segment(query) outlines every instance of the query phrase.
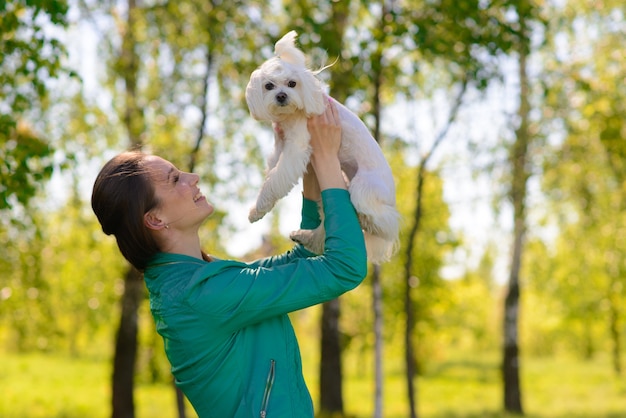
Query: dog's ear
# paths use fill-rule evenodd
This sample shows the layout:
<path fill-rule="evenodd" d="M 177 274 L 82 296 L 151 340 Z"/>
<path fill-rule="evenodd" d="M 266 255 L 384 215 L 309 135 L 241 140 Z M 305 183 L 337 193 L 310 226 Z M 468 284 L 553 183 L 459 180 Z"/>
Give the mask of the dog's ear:
<path fill-rule="evenodd" d="M 264 78 L 261 71 L 257 69 L 251 75 L 248 85 L 247 85 L 245 94 L 248 107 L 253 118 L 260 120 L 270 120 L 271 118 L 266 109 L 263 98 L 263 84 Z"/>
<path fill-rule="evenodd" d="M 307 116 L 323 114 L 326 104 L 324 86 L 320 80 L 310 71 L 307 70 L 302 72 L 301 86 L 303 99 L 304 109 Z"/>

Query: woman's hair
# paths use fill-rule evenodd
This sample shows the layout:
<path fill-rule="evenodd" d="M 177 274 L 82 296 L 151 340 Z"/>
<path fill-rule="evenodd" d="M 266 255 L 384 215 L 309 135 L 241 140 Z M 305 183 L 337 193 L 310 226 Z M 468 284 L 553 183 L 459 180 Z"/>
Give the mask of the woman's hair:
<path fill-rule="evenodd" d="M 92 208 L 100 223 L 105 234 L 115 236 L 122 255 L 136 268 L 140 271 L 144 270 L 150 258 L 160 251 L 154 238 L 144 223 L 144 214 L 159 205 L 150 176 L 145 166 L 146 154 L 135 151 L 131 151 L 120 154 L 106 163 L 98 175 L 94 184 L 91 202 Z"/>

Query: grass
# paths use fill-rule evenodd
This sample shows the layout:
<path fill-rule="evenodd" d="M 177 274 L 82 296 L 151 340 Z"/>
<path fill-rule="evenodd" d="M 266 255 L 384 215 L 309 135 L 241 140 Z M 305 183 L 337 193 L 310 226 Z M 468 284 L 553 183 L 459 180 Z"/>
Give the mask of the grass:
<path fill-rule="evenodd" d="M 86 359 L 78 359 L 60 355 L 26 354 L 19 355 L 3 353 L 0 371 L 0 417 L 5 418 L 108 418 L 110 414 L 110 367 L 106 362 Z M 172 386 L 164 384 L 150 385 L 139 384 L 136 390 L 135 397 L 137 418 L 164 418 L 175 417 L 175 394 Z M 188 418 L 194 417 L 191 407 L 188 407 Z"/>
<path fill-rule="evenodd" d="M 626 376 L 618 377 L 614 374 L 608 357 L 598 356 L 595 360 L 584 362 L 568 356 L 550 358 L 534 358 L 522 359 L 521 378 L 524 411 L 526 418 L 626 418 Z M 416 381 L 418 411 L 420 418 L 513 418 L 518 416 L 502 412 L 502 389 L 498 354 L 489 355 L 473 353 L 474 358 L 450 356 L 444 360 L 428 365 L 423 375 Z M 369 359 L 348 358 L 345 365 L 346 377 L 344 392 L 345 408 L 350 417 L 363 418 L 372 416 L 374 391 Z M 384 399 L 384 418 L 405 418 L 409 415 L 403 366 L 388 359 L 385 363 Z M 317 382 L 309 380 L 313 398 L 317 399 Z M 396 353 L 395 358 L 402 358 Z"/>
<path fill-rule="evenodd" d="M 28 354 L 3 354 L 0 370 L 0 418 L 108 418 L 110 411 L 109 366 L 106 362 L 90 359 L 75 359 L 60 355 Z M 585 363 L 567 357 L 538 359 L 524 359 L 522 365 L 523 405 L 528 418 L 614 418 L 626 416 L 626 379 L 613 376 L 608 359 L 600 358 Z M 429 365 L 425 373 L 417 382 L 418 411 L 421 418 L 481 418 L 512 417 L 501 412 L 501 386 L 496 356 L 477 359 L 450 359 Z M 368 359 L 349 358 L 344 367 L 346 376 L 344 392 L 345 410 L 350 417 L 360 418 L 371 417 L 373 408 L 373 389 Z M 136 391 L 137 418 L 172 418 L 176 417 L 173 387 L 167 384 L 151 385 L 140 384 Z M 400 364 L 385 364 L 384 410 L 386 418 L 403 418 L 407 416 L 406 390 Z M 306 371 L 313 398 L 317 399 L 314 365 L 308 364 Z M 189 406 L 188 417 L 195 417 Z"/>

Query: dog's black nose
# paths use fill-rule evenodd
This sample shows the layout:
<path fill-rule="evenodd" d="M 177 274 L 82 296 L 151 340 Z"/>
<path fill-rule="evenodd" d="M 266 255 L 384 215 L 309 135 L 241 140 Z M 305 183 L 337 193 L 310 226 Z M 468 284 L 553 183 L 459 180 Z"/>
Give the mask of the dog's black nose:
<path fill-rule="evenodd" d="M 281 104 L 285 104 L 288 98 L 287 94 L 283 92 L 276 94 L 276 98 L 277 102 Z"/>

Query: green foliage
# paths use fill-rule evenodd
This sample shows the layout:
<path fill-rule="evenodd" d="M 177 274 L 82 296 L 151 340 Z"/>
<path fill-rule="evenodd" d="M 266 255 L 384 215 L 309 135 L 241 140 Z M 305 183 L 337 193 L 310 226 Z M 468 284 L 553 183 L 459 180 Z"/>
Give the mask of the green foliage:
<path fill-rule="evenodd" d="M 75 355 L 93 350 L 97 352 L 109 344 L 111 319 L 116 317 L 116 301 L 123 288 L 122 273 L 124 265 L 118 254 L 115 243 L 101 234 L 96 220 L 80 208 L 70 204 L 57 214 L 49 214 L 45 220 L 38 216 L 36 220 L 37 227 L 35 235 L 21 234 L 15 236 L 8 250 L 16 265 L 5 266 L 2 282 L 2 303 L 0 307 L 0 314 L 11 333 L 4 336 L 4 345 L 20 350 L 63 350 Z M 100 347 L 93 344 L 100 340 Z"/>
<path fill-rule="evenodd" d="M 33 102 L 44 97 L 47 89 L 45 83 L 48 77 L 56 77 L 61 71 L 61 59 L 65 52 L 65 47 L 56 39 L 49 35 L 46 26 L 50 24 L 62 28 L 67 25 L 66 16 L 68 8 L 66 1 L 22 1 L 0 2 L 0 26 L 4 35 L 0 38 L 0 48 L 3 52 L 2 70 L 0 72 L 0 87 L 2 94 L 2 104 L 13 112 L 20 113 L 30 108 Z M 3 115 L 12 115 L 3 108 Z M 5 132 L 3 127 L 0 132 Z"/>
<path fill-rule="evenodd" d="M 39 185 L 50 176 L 52 169 L 51 155 L 52 151 L 46 142 L 19 123 L 21 116 L 30 112 L 46 97 L 47 91 L 46 81 L 57 76 L 62 72 L 61 61 L 65 53 L 65 47 L 56 39 L 49 35 L 49 27 L 54 26 L 61 28 L 66 26 L 67 3 L 63 1 L 24 1 L 0 2 L 0 27 L 2 31 L 0 38 L 0 51 L 2 51 L 2 65 L 0 69 L 0 158 L 2 162 L 0 166 L 0 211 L 11 207 L 17 203 L 24 205 L 33 197 Z"/>
<path fill-rule="evenodd" d="M 500 340 L 499 334 L 501 318 L 500 296 L 501 288 L 494 284 L 492 271 L 494 262 L 492 251 L 488 248 L 476 270 L 467 272 L 464 277 L 446 283 L 450 290 L 450 304 L 448 309 L 441 314 L 444 320 L 440 328 L 442 336 L 441 351 L 452 346 L 456 349 L 479 350 L 487 351 L 497 347 Z"/>
<path fill-rule="evenodd" d="M 47 91 L 47 80 L 63 73 L 64 46 L 50 37 L 49 27 L 65 28 L 67 5 L 59 1 L 0 1 L 0 50 L 4 51 L 0 80 L 0 211 L 0 343 L 9 349 L 72 353 L 75 360 L 56 359 L 57 369 L 34 355 L 25 362 L 12 354 L 0 376 L 0 416 L 83 416 L 106 411 L 109 362 L 125 266 L 112 239 L 102 235 L 88 205 L 92 173 L 111 153 L 129 146 L 123 122 L 125 96 L 118 35 L 110 30 L 126 24 L 106 8 L 110 3 L 90 2 L 95 22 L 102 24 L 101 59 L 110 67 L 91 97 L 87 91 Z M 444 0 L 397 2 L 388 10 L 379 2 L 285 2 L 286 14 L 275 4 L 239 1 L 221 2 L 194 1 L 147 2 L 138 6 L 136 19 L 137 103 L 146 124 L 141 137 L 146 150 L 165 156 L 185 171 L 192 163 L 190 155 L 198 144 L 195 171 L 202 175 L 203 190 L 219 209 L 201 230 L 201 241 L 211 253 L 228 258 L 224 245 L 229 236 L 231 204 L 250 200 L 261 178 L 265 140 L 269 143 L 269 129 L 250 120 L 242 94 L 251 71 L 272 53 L 272 43 L 288 30 L 297 29 L 303 50 L 315 58 L 314 66 L 337 62 L 324 72 L 334 96 L 346 101 L 373 126 L 375 74 L 380 76 L 382 107 L 392 106 L 399 95 L 430 100 L 437 91 L 465 79 L 480 89 L 501 77 L 500 54 L 508 54 L 520 33 L 512 8 L 520 2 L 448 1 Z M 532 158 L 545 164 L 536 172 L 549 199 L 540 219 L 529 217 L 529 240 L 523 268 L 522 352 L 547 358 L 524 360 L 524 388 L 530 417 L 623 416 L 623 387 L 610 379 L 604 353 L 613 347 L 609 318 L 621 314 L 626 290 L 626 159 L 623 24 L 622 3 L 610 0 L 601 11 L 581 1 L 551 10 L 545 54 L 536 56 L 543 97 L 532 96 L 544 113 L 532 115 L 549 147 Z M 420 352 L 420 406 L 428 417 L 500 417 L 498 359 L 485 353 L 496 350 L 500 340 L 501 290 L 490 281 L 494 261 L 488 252 L 479 267 L 453 282 L 442 279 L 441 272 L 451 251 L 467 244 L 450 228 L 450 209 L 443 198 L 444 176 L 434 168 L 427 173 L 422 226 L 415 250 L 414 305 L 418 320 L 413 337 Z M 372 380 L 371 288 L 366 283 L 344 298 L 341 329 L 347 356 L 347 412 L 369 417 Z M 405 417 L 402 353 L 404 283 L 401 254 L 383 267 L 386 417 Z M 154 416 L 174 405 L 167 362 L 144 301 L 140 309 L 139 416 Z M 382 144 L 396 175 L 399 208 L 406 222 L 414 207 L 415 168 L 404 161 L 417 159 L 413 133 L 381 132 Z M 71 200 L 47 210 L 32 204 L 60 154 L 73 161 Z M 292 314 L 301 342 L 311 389 L 316 391 L 317 311 L 307 310 Z M 289 244 L 276 228 L 280 214 L 277 210 L 267 244 L 275 252 Z M 543 225 L 556 227 L 550 240 L 540 234 Z M 563 357 L 572 353 L 591 361 L 583 363 Z M 498 164 L 498 150 L 489 150 L 488 159 Z M 98 365 L 82 360 L 87 353 L 99 359 Z M 455 350 L 463 350 L 467 357 L 455 358 Z M 541 33 L 544 18 L 535 15 Z M 510 126 L 497 135 L 511 136 Z M 24 407 L 15 398 L 29 401 Z"/>
<path fill-rule="evenodd" d="M 45 300 L 49 289 L 43 274 L 41 250 L 44 244 L 41 227 L 39 225 L 40 217 L 31 213 L 30 218 L 33 223 L 19 228 L 9 226 L 6 230 L 1 230 L 4 242 L 11 243 L 2 249 L 3 261 L 0 272 L 1 281 L 0 310 L 0 317 L 7 321 L 8 329 L 13 333 L 9 343 L 20 350 L 28 349 L 36 347 L 41 348 L 50 334 L 47 325 L 51 313 L 47 304 L 40 302 Z"/>
<path fill-rule="evenodd" d="M 16 127 L 13 121 L 5 120 L 5 135 L 0 134 L 0 194 L 0 211 L 5 211 L 18 204 L 26 206 L 31 198 L 42 188 L 43 183 L 51 177 L 53 169 L 52 150 L 48 143 L 44 141 L 23 124 Z"/>
<path fill-rule="evenodd" d="M 264 160 L 259 139 L 259 124 L 247 122 L 250 118 L 244 99 L 244 90 L 250 74 L 267 56 L 261 54 L 269 43 L 262 33 L 262 27 L 254 16 L 266 14 L 267 5 L 242 1 L 210 3 L 203 0 L 140 5 L 135 10 L 134 43 L 132 51 L 137 55 L 136 105 L 140 108 L 145 127 L 139 136 L 145 150 L 168 158 L 182 170 L 193 169 L 212 190 L 213 201 L 253 199 L 251 178 L 260 183 Z M 123 78 L 123 57 L 118 44 L 108 38 L 101 56 L 110 64 L 108 84 L 118 117 L 109 123 L 119 123 L 125 116 L 124 102 L 126 95 L 124 84 L 114 82 Z M 103 21 L 116 20 L 97 4 L 88 13 L 101 16 Z M 118 146 L 124 147 L 124 132 L 117 132 L 115 138 Z"/>
<path fill-rule="evenodd" d="M 438 332 L 447 323 L 450 318 L 447 314 L 453 307 L 452 289 L 441 276 L 440 271 L 444 264 L 445 255 L 457 246 L 458 242 L 449 226 L 449 209 L 443 199 L 443 186 L 441 178 L 436 172 L 428 172 L 428 179 L 425 183 L 423 201 L 425 210 L 422 216 L 421 227 L 413 255 L 415 268 L 408 285 L 415 289 L 413 301 L 417 323 L 414 337 L 420 354 L 421 361 L 428 361 L 447 337 Z M 403 322 L 403 313 L 404 293 L 407 285 L 404 281 L 403 267 L 405 254 L 401 251 L 395 258 L 395 262 L 385 266 L 383 288 L 385 289 L 384 300 L 386 318 L 392 322 Z M 394 172 L 398 196 L 411 196 L 413 192 L 416 167 L 406 167 L 402 154 L 387 155 Z M 400 238 L 401 242 L 406 242 L 407 230 L 409 226 L 407 222 L 414 210 L 415 203 L 413 199 L 399 198 L 397 204 L 403 220 Z M 433 338 L 434 335 L 440 335 L 443 339 Z"/>
<path fill-rule="evenodd" d="M 623 316 L 621 306 L 626 295 L 626 242 L 623 238 L 626 233 L 626 146 L 626 132 L 618 127 L 626 116 L 623 75 L 626 70 L 622 38 L 625 21 L 616 11 L 621 6 L 611 5 L 601 11 L 581 3 L 576 13 L 567 6 L 562 12 L 563 19 L 552 22 L 550 43 L 560 42 L 556 54 L 546 58 L 546 87 L 545 126 L 562 127 L 561 140 L 555 141 L 544 162 L 544 187 L 550 209 L 543 222 L 558 225 L 559 235 L 546 245 L 532 242 L 530 257 L 525 268 L 530 274 L 532 288 L 536 290 L 536 304 L 546 307 L 546 318 L 535 343 L 552 341 L 543 347 L 550 352 L 566 349 L 576 350 L 581 357 L 590 357 L 619 346 L 622 329 L 612 321 Z M 581 55 L 574 55 L 572 51 L 586 51 Z M 619 364 L 619 356 L 614 360 Z"/>

